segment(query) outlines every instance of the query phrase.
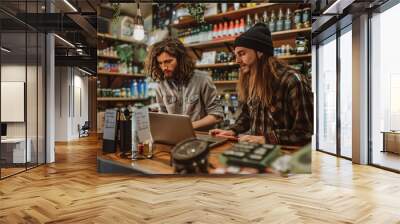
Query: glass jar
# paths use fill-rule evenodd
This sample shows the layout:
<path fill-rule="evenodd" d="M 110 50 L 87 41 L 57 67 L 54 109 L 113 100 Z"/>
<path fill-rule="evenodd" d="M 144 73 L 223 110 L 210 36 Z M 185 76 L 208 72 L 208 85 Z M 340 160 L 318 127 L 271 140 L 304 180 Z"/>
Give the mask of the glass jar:
<path fill-rule="evenodd" d="M 300 9 L 296 10 L 295 9 L 294 16 L 294 22 L 296 26 L 297 30 L 298 29 L 302 28 L 302 10 Z"/>
<path fill-rule="evenodd" d="M 302 12 L 303 14 L 302 13 L 302 18 L 303 26 L 307 28 L 310 27 L 310 8 L 304 8 Z"/>

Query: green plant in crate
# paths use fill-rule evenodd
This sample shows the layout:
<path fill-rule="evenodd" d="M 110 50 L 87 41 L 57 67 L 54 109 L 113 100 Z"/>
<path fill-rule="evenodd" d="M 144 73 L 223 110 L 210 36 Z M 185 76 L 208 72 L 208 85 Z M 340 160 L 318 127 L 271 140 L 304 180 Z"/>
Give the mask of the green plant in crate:
<path fill-rule="evenodd" d="M 125 44 L 121 45 L 118 45 L 116 48 L 117 54 L 121 61 L 122 62 L 128 64 L 132 62 L 133 55 L 133 51 L 132 46 Z"/>
<path fill-rule="evenodd" d="M 130 65 L 132 61 L 133 55 L 133 50 L 131 45 L 123 44 L 124 45 L 120 45 L 116 46 L 116 48 L 117 54 L 124 66 L 122 71 L 120 72 L 126 73 L 131 72 L 130 70 L 131 66 Z"/>

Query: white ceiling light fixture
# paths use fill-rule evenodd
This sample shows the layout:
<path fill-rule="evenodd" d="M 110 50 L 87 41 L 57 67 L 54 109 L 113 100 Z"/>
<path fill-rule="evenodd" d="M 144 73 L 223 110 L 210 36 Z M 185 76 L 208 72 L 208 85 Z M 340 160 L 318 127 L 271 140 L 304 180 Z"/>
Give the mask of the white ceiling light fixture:
<path fill-rule="evenodd" d="M 78 10 L 67 0 L 63 0 L 65 4 L 67 4 L 74 12 L 78 12 Z"/>
<path fill-rule="evenodd" d="M 0 48 L 2 52 L 3 51 L 7 53 L 10 53 L 12 51 L 6 48 L 2 47 Z"/>
<path fill-rule="evenodd" d="M 136 0 L 137 6 L 137 12 L 135 21 L 133 34 L 133 38 L 138 41 L 142 41 L 144 39 L 145 35 L 144 28 L 144 24 L 140 9 L 139 2 L 140 1 Z"/>
<path fill-rule="evenodd" d="M 69 46 L 73 48 L 77 47 L 76 46 L 70 42 L 60 36 L 56 34 L 53 35 L 63 42 Z"/>

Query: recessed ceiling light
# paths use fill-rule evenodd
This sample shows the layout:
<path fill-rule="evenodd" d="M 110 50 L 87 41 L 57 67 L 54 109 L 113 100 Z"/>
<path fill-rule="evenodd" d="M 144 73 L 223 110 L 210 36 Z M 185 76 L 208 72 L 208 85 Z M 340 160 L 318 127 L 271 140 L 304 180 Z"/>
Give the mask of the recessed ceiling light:
<path fill-rule="evenodd" d="M 92 74 L 87 71 L 84 70 L 78 67 L 78 71 L 79 70 L 84 73 L 91 76 Z"/>
<path fill-rule="evenodd" d="M 78 11 L 68 0 L 64 0 L 64 3 L 68 5 L 74 12 L 78 12 Z"/>
<path fill-rule="evenodd" d="M 6 48 L 2 47 L 0 48 L 2 52 L 3 51 L 7 53 L 10 53 L 12 51 Z"/>
<path fill-rule="evenodd" d="M 70 42 L 60 36 L 56 34 L 53 35 L 62 41 L 66 44 L 73 48 L 75 48 L 75 45 L 74 45 Z"/>

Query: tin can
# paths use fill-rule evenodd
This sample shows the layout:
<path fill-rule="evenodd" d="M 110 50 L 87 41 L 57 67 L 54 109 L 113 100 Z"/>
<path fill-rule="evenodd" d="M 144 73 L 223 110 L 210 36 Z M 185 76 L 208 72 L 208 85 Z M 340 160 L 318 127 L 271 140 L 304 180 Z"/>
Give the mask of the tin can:
<path fill-rule="evenodd" d="M 303 9 L 302 20 L 303 26 L 307 28 L 310 27 L 310 8 L 305 8 Z"/>
<path fill-rule="evenodd" d="M 297 30 L 298 29 L 302 28 L 302 10 L 300 9 L 296 10 L 295 9 L 294 16 L 294 22 L 296 26 Z"/>

